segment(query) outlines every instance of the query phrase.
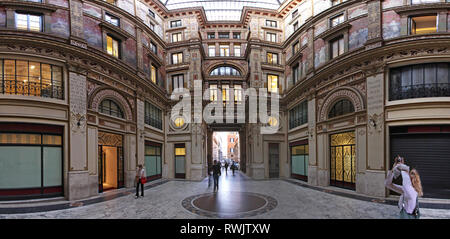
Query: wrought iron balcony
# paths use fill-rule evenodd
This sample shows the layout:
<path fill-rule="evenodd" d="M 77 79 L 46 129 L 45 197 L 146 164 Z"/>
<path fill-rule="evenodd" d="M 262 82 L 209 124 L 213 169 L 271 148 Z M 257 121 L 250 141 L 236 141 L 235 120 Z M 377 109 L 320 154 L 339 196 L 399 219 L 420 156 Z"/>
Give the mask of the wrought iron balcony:
<path fill-rule="evenodd" d="M 393 101 L 394 100 L 398 100 L 415 98 L 436 97 L 450 97 L 450 83 L 435 83 L 433 84 L 423 84 L 404 86 L 395 87 L 390 89 L 389 100 Z"/>
<path fill-rule="evenodd" d="M 63 87 L 54 85 L 47 83 L 27 81 L 17 80 L 0 80 L 0 93 L 6 94 L 19 95 L 27 95 L 45 97 L 50 98 L 63 99 L 64 97 Z"/>

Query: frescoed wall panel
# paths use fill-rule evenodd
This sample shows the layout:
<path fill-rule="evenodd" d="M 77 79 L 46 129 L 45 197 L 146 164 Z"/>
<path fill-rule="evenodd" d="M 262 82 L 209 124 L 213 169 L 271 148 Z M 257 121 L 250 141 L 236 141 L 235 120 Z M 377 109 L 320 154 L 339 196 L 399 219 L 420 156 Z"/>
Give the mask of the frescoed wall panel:
<path fill-rule="evenodd" d="M 117 0 L 117 6 L 122 9 L 133 15 L 135 15 L 134 6 L 134 1 L 132 0 Z"/>
<path fill-rule="evenodd" d="M 386 0 L 382 1 L 382 9 L 386 9 L 394 7 L 402 6 L 403 4 L 403 0 Z"/>
<path fill-rule="evenodd" d="M 135 67 L 136 65 L 136 42 L 135 40 L 131 38 L 124 42 L 123 47 L 124 47 L 123 54 L 123 59 L 128 63 Z"/>
<path fill-rule="evenodd" d="M 70 34 L 69 29 L 70 31 L 69 22 L 69 11 L 61 10 L 59 9 L 52 14 L 51 21 L 51 31 L 52 33 L 62 37 L 67 38 L 71 35 Z"/>
<path fill-rule="evenodd" d="M 66 0 L 47 0 L 47 3 L 59 6 L 68 8 L 69 6 L 68 1 Z"/>
<path fill-rule="evenodd" d="M 0 7 L 0 27 L 6 27 L 6 12 L 4 7 Z"/>
<path fill-rule="evenodd" d="M 85 38 L 89 45 L 96 48 L 101 49 L 102 49 L 102 35 L 101 30 L 98 24 L 100 23 L 100 22 L 88 17 L 84 17 L 84 32 Z"/>
<path fill-rule="evenodd" d="M 134 25 L 129 22 L 125 20 L 122 20 L 121 23 L 123 29 L 133 36 L 136 36 L 136 31 Z"/>
<path fill-rule="evenodd" d="M 327 30 L 327 20 L 323 20 L 322 22 L 318 23 L 315 27 L 314 37 L 315 36 L 317 36 L 326 30 Z"/>
<path fill-rule="evenodd" d="M 314 67 L 316 67 L 316 68 L 326 62 L 325 42 L 321 39 L 319 39 L 314 42 Z"/>
<path fill-rule="evenodd" d="M 349 9 L 348 12 L 348 19 L 351 19 L 368 13 L 367 6 L 368 5 L 361 5 Z"/>
<path fill-rule="evenodd" d="M 400 36 L 401 28 L 400 16 L 398 14 L 393 11 L 383 12 L 383 21 L 382 25 L 383 27 L 383 37 L 384 39 L 388 39 Z"/>
<path fill-rule="evenodd" d="M 351 22 L 352 27 L 350 28 L 349 33 L 349 50 L 350 50 L 363 46 L 366 41 L 367 41 L 368 33 L 368 27 L 367 29 L 368 23 L 368 18 L 362 18 L 355 21 Z"/>
<path fill-rule="evenodd" d="M 97 7 L 87 4 L 83 4 L 83 12 L 87 14 L 91 15 L 95 17 L 100 18 L 102 17 L 101 9 Z"/>

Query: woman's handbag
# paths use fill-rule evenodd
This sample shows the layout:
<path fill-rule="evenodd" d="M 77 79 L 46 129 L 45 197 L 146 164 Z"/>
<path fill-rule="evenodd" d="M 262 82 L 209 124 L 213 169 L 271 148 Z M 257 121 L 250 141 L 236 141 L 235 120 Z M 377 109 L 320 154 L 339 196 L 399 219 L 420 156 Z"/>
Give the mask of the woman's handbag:
<path fill-rule="evenodd" d="M 144 184 L 146 183 L 146 178 L 144 177 L 141 178 L 141 183 Z"/>

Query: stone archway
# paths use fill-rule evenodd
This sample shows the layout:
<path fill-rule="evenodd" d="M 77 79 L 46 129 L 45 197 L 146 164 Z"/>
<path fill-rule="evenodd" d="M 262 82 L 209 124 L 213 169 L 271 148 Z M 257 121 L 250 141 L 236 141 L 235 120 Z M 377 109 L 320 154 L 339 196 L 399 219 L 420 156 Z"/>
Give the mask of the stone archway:
<path fill-rule="evenodd" d="M 130 122 L 133 118 L 133 115 L 132 110 L 129 104 L 125 98 L 125 97 L 116 91 L 111 89 L 103 89 L 96 92 L 89 105 L 91 109 L 97 112 L 100 104 L 104 99 L 109 98 L 113 99 L 119 103 L 123 108 L 124 113 L 125 115 L 125 119 L 129 120 Z"/>
<path fill-rule="evenodd" d="M 349 99 L 352 103 L 355 109 L 355 112 L 358 112 L 364 110 L 364 101 L 361 95 L 356 89 L 349 87 L 341 87 L 337 89 L 330 92 L 325 99 L 323 104 L 320 110 L 320 113 L 318 118 L 318 122 L 320 122 L 324 121 L 328 119 L 328 112 L 335 102 L 336 102 L 340 99 L 344 98 Z"/>

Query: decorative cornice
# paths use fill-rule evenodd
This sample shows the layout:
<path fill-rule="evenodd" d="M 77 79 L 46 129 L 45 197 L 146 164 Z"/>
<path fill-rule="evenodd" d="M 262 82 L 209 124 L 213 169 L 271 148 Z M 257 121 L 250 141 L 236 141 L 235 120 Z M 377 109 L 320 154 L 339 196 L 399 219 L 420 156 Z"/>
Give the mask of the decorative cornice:
<path fill-rule="evenodd" d="M 44 13 L 48 13 L 55 12 L 58 8 L 54 5 L 46 3 L 42 3 L 25 1 L 2 1 L 4 2 L 0 2 L 0 6 L 4 6 L 7 8 L 18 10 L 31 11 L 36 11 Z"/>
<path fill-rule="evenodd" d="M 102 29 L 107 31 L 115 37 L 120 39 L 123 41 L 127 40 L 127 39 L 132 37 L 129 33 L 119 27 L 116 26 L 104 21 L 102 21 L 99 25 Z"/>
<path fill-rule="evenodd" d="M 397 14 L 402 15 L 407 15 L 412 13 L 417 14 L 434 12 L 438 12 L 443 10 L 444 9 L 450 9 L 450 3 L 430 3 L 426 4 L 418 4 L 408 5 L 397 7 L 392 8 L 389 10 L 394 10 Z"/>
<path fill-rule="evenodd" d="M 320 38 L 326 41 L 345 31 L 346 30 L 350 29 L 352 25 L 350 24 L 348 20 L 346 22 L 342 23 L 337 26 L 331 28 L 323 32 L 317 36 L 316 37 L 316 38 Z"/>

